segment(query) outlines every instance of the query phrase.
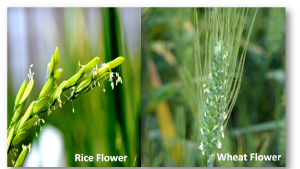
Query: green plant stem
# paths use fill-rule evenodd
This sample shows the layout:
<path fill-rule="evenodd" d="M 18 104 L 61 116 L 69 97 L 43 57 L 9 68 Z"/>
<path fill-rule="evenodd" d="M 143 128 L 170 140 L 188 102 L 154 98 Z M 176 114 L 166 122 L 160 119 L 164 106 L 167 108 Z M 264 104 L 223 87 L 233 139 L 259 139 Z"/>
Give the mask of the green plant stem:
<path fill-rule="evenodd" d="M 61 106 L 62 106 L 71 100 L 75 100 L 77 98 L 81 95 L 88 92 L 90 90 L 94 87 L 98 86 L 92 83 L 92 87 L 88 86 L 90 87 L 88 87 L 84 90 L 79 93 L 75 94 L 73 94 L 69 97 L 68 98 L 68 99 L 63 102 L 62 102 Z M 47 115 L 47 110 L 45 110 L 41 112 L 40 113 L 39 117 L 41 117 Z M 61 97 L 65 91 L 73 87 L 73 86 L 70 87 L 63 90 L 60 96 Z M 56 99 L 50 107 L 51 110 L 55 104 L 57 100 Z"/>
<path fill-rule="evenodd" d="M 62 102 L 61 106 L 62 106 L 71 100 L 73 100 L 76 98 L 73 99 L 73 97 L 69 97 L 68 99 L 63 102 Z M 38 116 L 40 117 L 44 116 L 48 114 L 46 109 L 45 111 L 41 112 L 41 115 Z M 56 100 L 50 107 L 50 109 L 53 108 L 53 105 L 54 107 Z M 56 110 L 58 109 L 55 109 L 52 111 Z M 60 107 L 59 106 L 59 108 L 60 108 Z"/>
<path fill-rule="evenodd" d="M 70 100 L 74 100 L 80 96 L 81 95 L 87 92 L 93 88 L 94 86 L 95 88 L 97 84 L 94 84 L 92 80 L 92 85 L 88 87 L 84 90 L 80 92 L 75 94 L 73 92 L 72 94 L 68 99 L 61 103 L 61 107 L 65 104 L 69 102 Z M 42 111 L 39 113 L 38 114 L 39 117 L 42 117 L 48 114 L 48 109 L 43 111 Z M 51 113 L 56 110 L 58 110 L 56 109 L 58 108 L 54 109 L 55 104 L 57 101 L 57 99 L 56 99 L 49 108 L 50 108 L 50 111 L 52 108 L 52 112 Z M 74 85 L 67 88 L 63 90 L 60 96 L 58 97 L 61 97 L 64 93 L 66 91 L 69 89 L 70 89 L 75 86 L 77 85 L 75 83 Z M 7 152 L 7 155 L 11 150 L 12 148 L 11 145 Z M 29 119 L 34 117 L 32 116 L 32 114 Z"/>
<path fill-rule="evenodd" d="M 214 164 L 208 161 L 207 162 L 207 167 L 212 167 L 213 165 Z M 207 158 L 209 159 L 209 155 Z"/>

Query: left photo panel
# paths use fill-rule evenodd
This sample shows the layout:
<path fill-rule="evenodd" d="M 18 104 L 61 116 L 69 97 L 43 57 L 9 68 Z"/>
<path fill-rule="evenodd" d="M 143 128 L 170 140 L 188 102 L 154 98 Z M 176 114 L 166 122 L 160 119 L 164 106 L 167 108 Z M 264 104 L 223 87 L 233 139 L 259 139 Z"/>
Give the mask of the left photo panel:
<path fill-rule="evenodd" d="M 7 8 L 7 167 L 137 167 L 141 166 L 141 15 L 141 8 Z"/>

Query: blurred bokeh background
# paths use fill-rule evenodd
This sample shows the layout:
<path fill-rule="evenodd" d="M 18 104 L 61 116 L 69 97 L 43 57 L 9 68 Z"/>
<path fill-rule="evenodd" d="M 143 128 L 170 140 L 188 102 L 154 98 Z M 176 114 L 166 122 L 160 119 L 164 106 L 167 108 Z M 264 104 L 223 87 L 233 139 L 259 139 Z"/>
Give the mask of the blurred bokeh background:
<path fill-rule="evenodd" d="M 29 67 L 32 63 L 35 82 L 34 87 L 28 99 L 32 101 L 37 98 L 46 80 L 47 65 L 57 44 L 62 58 L 59 67 L 64 70 L 58 84 L 74 75 L 77 70 L 78 62 L 85 64 L 98 55 L 102 62 L 108 62 L 119 56 L 125 57 L 126 61 L 115 71 L 119 71 L 124 83 L 117 86 L 112 90 L 109 83 L 105 82 L 98 87 L 67 104 L 62 109 L 58 109 L 50 115 L 44 118 L 46 122 L 43 126 L 45 131 L 39 133 L 39 127 L 33 128 L 25 141 L 25 144 L 32 143 L 33 151 L 27 155 L 24 166 L 140 166 L 141 162 L 140 151 L 140 144 L 141 68 L 141 50 L 140 46 L 141 38 L 141 8 L 8 8 L 7 23 L 8 62 L 7 97 L 7 124 L 9 124 L 13 111 L 15 97 L 22 83 L 27 76 Z M 96 154 L 129 156 L 126 162 L 81 162 L 75 162 L 75 154 L 92 155 L 96 158 Z M 12 165 L 10 155 L 7 160 L 8 167 Z M 35 130 L 41 137 L 35 137 Z M 72 114 L 72 106 L 76 111 Z M 106 92 L 102 92 L 105 85 Z M 28 103 L 23 110 L 28 108 Z"/>
<path fill-rule="evenodd" d="M 196 31 L 194 24 L 194 8 L 142 8 L 141 12 L 142 16 L 142 63 L 142 112 L 141 116 L 142 126 L 142 166 L 185 166 L 189 167 L 206 166 L 206 157 L 202 155 L 199 149 L 200 143 L 199 137 L 200 133 L 199 119 L 195 107 L 195 100 L 192 100 L 195 89 L 187 89 L 183 77 L 195 80 L 194 47 L 194 38 Z M 270 167 L 277 166 L 285 166 L 285 8 L 259 8 L 251 36 L 246 57 L 240 91 L 225 131 L 225 139 L 222 139 L 222 149 L 217 153 L 229 153 L 235 155 L 247 154 L 249 159 L 250 153 L 257 153 L 263 155 L 281 155 L 281 160 L 276 162 L 266 161 L 244 161 L 236 162 L 215 160 L 215 166 L 221 167 L 266 166 Z M 240 51 L 242 51 L 255 10 L 250 7 L 241 42 Z M 204 8 L 197 9 L 200 35 L 204 40 L 205 37 Z M 203 52 L 204 46 L 200 46 Z M 188 70 L 182 68 L 189 68 Z"/>

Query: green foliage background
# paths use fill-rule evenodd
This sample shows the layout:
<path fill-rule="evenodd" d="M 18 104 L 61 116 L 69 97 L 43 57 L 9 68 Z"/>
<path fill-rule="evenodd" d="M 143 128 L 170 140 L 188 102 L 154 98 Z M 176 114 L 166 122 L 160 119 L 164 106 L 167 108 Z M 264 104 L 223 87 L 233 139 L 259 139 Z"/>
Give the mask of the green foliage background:
<path fill-rule="evenodd" d="M 188 78 L 195 78 L 184 71 L 194 72 L 194 38 L 196 34 L 193 20 L 194 18 L 193 8 L 142 8 L 142 126 L 142 166 L 186 166 L 190 167 L 201 166 L 206 166 L 206 157 L 202 155 L 199 149 L 200 143 L 199 137 L 200 133 L 200 125 L 194 108 L 194 104 L 189 98 L 191 93 L 186 93 L 185 84 L 181 77 L 182 75 Z M 246 57 L 240 92 L 225 131 L 225 137 L 222 141 L 222 149 L 218 152 L 239 155 L 248 154 L 248 161 L 242 162 L 218 161 L 216 156 L 215 166 L 222 167 L 231 166 L 255 166 L 262 167 L 285 166 L 285 8 L 259 8 L 251 36 Z M 265 155 L 282 155 L 281 160 L 276 162 L 249 161 L 250 152 Z M 250 8 L 241 43 L 240 50 L 241 52 L 254 14 L 255 9 Z M 204 19 L 204 9 L 200 7 L 197 11 L 199 22 L 200 37 L 204 39 L 205 24 Z M 154 82 L 157 78 L 161 81 L 159 85 Z M 190 67 L 189 71 L 181 68 L 185 66 Z M 203 46 L 199 46 L 203 52 Z M 157 72 L 157 76 L 152 72 Z"/>
<path fill-rule="evenodd" d="M 58 68 L 63 68 L 64 70 L 58 84 L 74 75 L 77 71 L 78 61 L 82 64 L 85 64 L 98 55 L 102 62 L 108 62 L 119 56 L 123 56 L 127 59 L 119 68 L 115 68 L 114 72 L 119 71 L 124 83 L 117 85 L 113 91 L 108 82 L 101 83 L 101 87 L 97 87 L 72 102 L 76 112 L 72 114 L 72 103 L 66 104 L 62 109 L 58 109 L 45 118 L 46 124 L 50 124 L 58 129 L 63 133 L 63 137 L 66 157 L 68 166 L 79 167 L 103 166 L 107 167 L 111 166 L 115 167 L 120 166 L 140 166 L 140 99 L 141 91 L 140 87 L 141 69 L 140 65 L 141 61 L 140 46 L 135 47 L 134 50 L 129 51 L 127 46 L 128 38 L 125 33 L 124 22 L 120 18 L 119 9 L 115 8 L 94 8 L 94 13 L 100 16 L 90 16 L 91 9 L 85 8 L 55 8 L 54 26 L 59 32 L 55 30 L 48 32 L 41 30 L 30 24 L 28 28 L 36 30 L 33 34 L 28 33 L 26 41 L 31 45 L 28 61 L 29 59 L 30 64 L 26 65 L 26 71 L 32 62 L 34 66 L 32 70 L 35 72 L 35 84 L 28 100 L 32 101 L 37 98 L 44 84 L 44 79 L 37 79 L 46 75 L 47 65 L 51 58 L 51 53 L 45 52 L 41 58 L 34 57 L 36 52 L 41 49 L 38 48 L 40 42 L 35 39 L 37 37 L 50 37 L 56 44 L 52 44 L 46 48 L 54 52 L 56 45 L 58 45 L 61 56 L 61 62 Z M 8 37 L 8 64 L 13 66 L 8 67 L 7 108 L 7 124 L 9 124 L 12 114 L 15 98 L 19 88 L 13 88 L 12 80 L 18 72 L 25 77 L 17 80 L 19 86 L 27 75 L 27 71 L 20 72 L 14 64 L 17 61 L 10 58 L 10 50 L 18 50 L 18 48 L 11 49 L 10 44 L 10 40 Z M 75 162 L 75 154 L 93 155 L 96 159 L 96 154 L 129 156 L 126 162 L 98 162 L 95 160 L 92 162 Z M 38 10 L 48 10 L 40 8 L 26 8 L 25 11 L 29 20 L 34 17 Z M 33 128 L 24 143 L 32 143 L 35 138 L 35 128 Z M 87 32 L 88 24 L 94 23 L 97 29 L 92 32 Z M 8 166 L 11 166 L 11 159 L 8 155 L 7 162 Z M 14 9 L 8 9 L 8 16 L 12 13 Z M 106 92 L 103 92 L 103 85 L 105 86 Z M 13 30 L 8 28 L 10 34 Z M 27 109 L 28 105 L 26 105 L 24 111 Z M 36 132 L 40 129 L 37 127 Z"/>

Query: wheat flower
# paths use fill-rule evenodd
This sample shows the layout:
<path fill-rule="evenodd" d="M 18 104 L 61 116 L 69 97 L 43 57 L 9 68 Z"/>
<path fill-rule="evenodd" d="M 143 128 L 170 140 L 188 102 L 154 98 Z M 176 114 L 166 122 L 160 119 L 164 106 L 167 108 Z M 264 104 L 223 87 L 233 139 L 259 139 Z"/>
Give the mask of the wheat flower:
<path fill-rule="evenodd" d="M 232 109 L 235 103 L 241 83 L 245 54 L 253 25 L 256 12 L 255 13 L 246 41 L 243 52 L 238 60 L 238 53 L 242 34 L 248 13 L 248 9 L 244 8 L 208 8 L 205 13 L 206 29 L 204 48 L 205 50 L 203 57 L 199 48 L 200 42 L 198 38 L 199 33 L 197 32 L 196 42 L 195 67 L 197 79 L 198 104 L 198 110 L 201 122 L 200 131 L 202 138 L 199 148 L 202 154 L 207 156 L 207 166 L 212 167 L 214 162 L 216 149 L 222 148 L 222 138 L 225 138 L 224 131 Z M 195 12 L 195 21 L 197 27 L 197 16 Z"/>

